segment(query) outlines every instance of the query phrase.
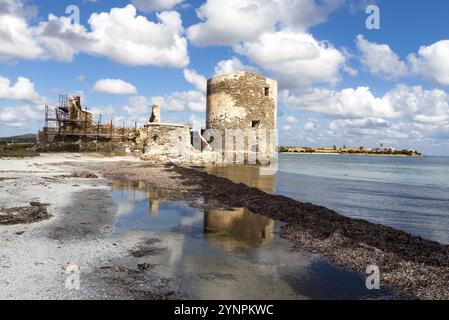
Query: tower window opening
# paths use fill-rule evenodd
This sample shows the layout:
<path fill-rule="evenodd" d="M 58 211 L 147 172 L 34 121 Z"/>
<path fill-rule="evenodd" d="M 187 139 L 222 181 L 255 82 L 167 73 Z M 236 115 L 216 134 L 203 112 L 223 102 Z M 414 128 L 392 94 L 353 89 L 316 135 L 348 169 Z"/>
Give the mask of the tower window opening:
<path fill-rule="evenodd" d="M 269 96 L 270 92 L 270 88 L 268 87 L 266 87 L 264 88 L 265 96 Z"/>
<path fill-rule="evenodd" d="M 256 120 L 252 121 L 252 126 L 253 128 L 257 128 L 260 127 L 260 121 Z"/>

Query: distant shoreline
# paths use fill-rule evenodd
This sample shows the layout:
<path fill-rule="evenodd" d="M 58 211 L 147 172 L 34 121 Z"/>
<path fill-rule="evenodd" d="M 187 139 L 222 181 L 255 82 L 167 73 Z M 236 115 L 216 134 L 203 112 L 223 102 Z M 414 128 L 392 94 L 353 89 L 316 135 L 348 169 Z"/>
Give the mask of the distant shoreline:
<path fill-rule="evenodd" d="M 279 152 L 279 154 L 283 154 L 302 155 L 328 155 L 349 156 L 364 156 L 369 157 L 367 156 L 378 157 L 398 157 L 417 158 L 421 158 L 425 156 L 423 155 L 419 155 L 421 156 L 415 155 L 410 155 L 412 156 L 407 155 L 397 154 L 377 154 L 357 153 L 326 153 L 306 152 L 297 152 L 299 153 L 291 152 Z"/>

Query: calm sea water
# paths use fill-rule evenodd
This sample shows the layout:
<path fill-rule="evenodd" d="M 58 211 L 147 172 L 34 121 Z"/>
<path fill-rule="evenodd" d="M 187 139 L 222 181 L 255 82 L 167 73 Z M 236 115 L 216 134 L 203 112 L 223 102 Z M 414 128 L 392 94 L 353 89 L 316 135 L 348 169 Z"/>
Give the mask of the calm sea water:
<path fill-rule="evenodd" d="M 239 168 L 235 167 L 211 169 L 211 172 L 238 182 L 243 182 L 262 189 L 268 192 L 285 195 L 303 202 L 309 202 L 327 207 L 344 215 L 390 226 L 425 238 L 443 243 L 449 243 L 449 157 L 429 157 L 419 158 L 397 157 L 376 157 L 329 155 L 309 155 L 281 154 L 278 173 L 272 177 L 259 176 L 257 169 L 253 167 Z"/>

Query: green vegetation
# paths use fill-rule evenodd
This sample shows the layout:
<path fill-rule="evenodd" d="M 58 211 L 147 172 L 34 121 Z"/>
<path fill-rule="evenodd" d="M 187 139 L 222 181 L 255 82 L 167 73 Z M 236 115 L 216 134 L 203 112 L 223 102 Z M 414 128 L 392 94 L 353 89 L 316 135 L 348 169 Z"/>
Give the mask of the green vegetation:
<path fill-rule="evenodd" d="M 17 143 L 5 145 L 0 145 L 0 158 L 17 158 L 34 157 L 39 156 L 39 153 L 32 147 L 34 147 L 34 143 L 24 142 L 19 142 L 21 143 Z"/>
<path fill-rule="evenodd" d="M 346 148 L 346 146 L 339 148 L 335 146 L 328 148 L 320 148 L 298 147 L 287 147 L 283 146 L 279 147 L 279 153 L 293 153 L 297 154 L 304 153 L 308 153 L 325 154 L 327 153 L 347 155 L 361 155 L 384 156 L 398 156 L 421 157 L 423 154 L 415 150 L 394 150 L 393 148 L 381 149 L 374 149 L 362 147 L 358 148 Z"/>

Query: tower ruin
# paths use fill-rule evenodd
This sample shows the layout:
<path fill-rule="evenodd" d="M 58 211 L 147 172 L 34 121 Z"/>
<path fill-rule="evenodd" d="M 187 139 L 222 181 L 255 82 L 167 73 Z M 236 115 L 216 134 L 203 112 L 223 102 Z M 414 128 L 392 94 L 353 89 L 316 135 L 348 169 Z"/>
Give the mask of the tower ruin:
<path fill-rule="evenodd" d="M 225 141 L 226 130 L 233 130 L 262 129 L 266 132 L 272 132 L 276 129 L 277 117 L 277 106 L 278 86 L 277 81 L 264 77 L 257 73 L 244 71 L 216 77 L 208 80 L 207 89 L 206 129 L 215 129 L 222 136 L 222 140 Z M 245 150 L 246 153 L 258 150 Z"/>

